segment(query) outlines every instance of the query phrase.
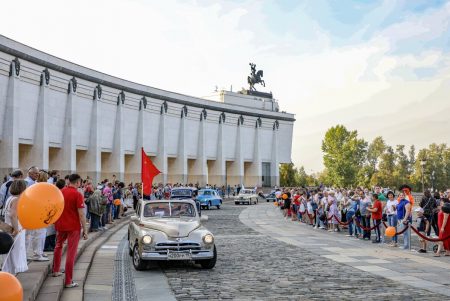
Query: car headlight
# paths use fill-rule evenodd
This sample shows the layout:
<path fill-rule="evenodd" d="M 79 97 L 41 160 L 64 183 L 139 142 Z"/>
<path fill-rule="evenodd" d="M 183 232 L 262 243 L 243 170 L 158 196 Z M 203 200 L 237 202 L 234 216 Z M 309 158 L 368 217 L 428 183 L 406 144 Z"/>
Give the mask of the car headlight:
<path fill-rule="evenodd" d="M 212 244 L 214 242 L 214 238 L 213 235 L 209 234 L 208 234 L 204 236 L 203 239 L 204 243 L 208 244 Z"/>
<path fill-rule="evenodd" d="M 142 238 L 142 242 L 145 244 L 151 244 L 152 240 L 152 237 L 149 235 L 144 235 Z"/>

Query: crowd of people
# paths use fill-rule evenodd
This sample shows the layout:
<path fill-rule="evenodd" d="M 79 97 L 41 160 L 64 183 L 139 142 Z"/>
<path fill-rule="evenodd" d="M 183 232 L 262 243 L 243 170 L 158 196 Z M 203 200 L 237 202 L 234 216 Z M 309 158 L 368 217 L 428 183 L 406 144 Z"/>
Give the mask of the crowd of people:
<path fill-rule="evenodd" d="M 65 287 L 75 287 L 79 285 L 72 281 L 73 268 L 78 244 L 80 238 L 87 239 L 89 232 L 95 232 L 105 230 L 107 224 L 113 223 L 113 220 L 121 218 L 128 208 L 125 200 L 129 199 L 138 200 L 140 188 L 139 184 L 129 184 L 126 188 L 124 182 L 117 181 L 114 175 L 112 180 L 105 179 L 100 183 L 94 184 L 91 178 L 82 179 L 78 174 L 67 175 L 63 178 L 59 176 L 57 171 L 49 171 L 41 170 L 35 166 L 28 168 L 26 177 L 22 170 L 16 170 L 4 179 L 4 183 L 0 187 L 0 228 L 14 237 L 15 243 L 9 255 L 3 255 L 2 271 L 8 272 L 15 275 L 28 270 L 28 262 L 33 261 L 49 261 L 47 252 L 54 252 L 53 271 L 53 276 L 57 277 L 63 274 L 60 269 L 63 243 L 67 241 L 67 251 L 65 269 Z M 60 189 L 63 196 L 65 205 L 61 216 L 55 224 L 42 229 L 30 230 L 23 229 L 18 218 L 17 207 L 20 196 L 27 188 L 41 182 L 50 183 Z"/>
<path fill-rule="evenodd" d="M 383 193 L 381 187 L 377 186 L 371 191 L 367 188 L 345 189 L 317 188 L 313 189 L 299 188 L 276 189 L 277 204 L 282 211 L 285 218 L 308 224 L 315 229 L 323 229 L 333 233 L 343 231 L 346 227 L 347 237 L 370 241 L 377 243 L 385 242 L 391 247 L 399 247 L 403 249 L 411 249 L 411 231 L 416 232 L 420 239 L 420 253 L 427 253 L 427 241 L 438 242 L 438 247 L 433 256 L 441 256 L 441 251 L 445 249 L 445 256 L 450 256 L 450 232 L 450 222 L 449 218 L 450 208 L 450 191 L 432 193 L 428 190 L 420 197 L 420 201 L 415 201 L 414 197 L 411 192 L 411 186 L 403 185 L 398 193 L 390 190 Z M 390 227 L 394 231 L 392 236 L 385 230 Z M 400 247 L 398 239 L 401 235 L 403 243 Z"/>

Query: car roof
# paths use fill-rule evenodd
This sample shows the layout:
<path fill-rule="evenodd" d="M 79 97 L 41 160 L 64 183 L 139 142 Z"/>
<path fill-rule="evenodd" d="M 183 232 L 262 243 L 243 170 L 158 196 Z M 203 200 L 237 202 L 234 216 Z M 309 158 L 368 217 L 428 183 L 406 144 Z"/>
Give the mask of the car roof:
<path fill-rule="evenodd" d="M 151 203 L 175 203 L 173 202 L 181 203 L 179 202 L 185 203 L 189 203 L 195 205 L 195 201 L 191 199 L 172 199 L 170 200 L 141 200 L 144 204 Z"/>

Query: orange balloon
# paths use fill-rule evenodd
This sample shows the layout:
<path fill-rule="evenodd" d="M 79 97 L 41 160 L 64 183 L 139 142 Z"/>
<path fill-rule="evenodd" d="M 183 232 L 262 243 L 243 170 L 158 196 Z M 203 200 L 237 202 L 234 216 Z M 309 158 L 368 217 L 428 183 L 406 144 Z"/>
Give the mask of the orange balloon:
<path fill-rule="evenodd" d="M 287 194 L 283 194 L 282 197 L 283 200 L 286 200 L 288 198 Z"/>
<path fill-rule="evenodd" d="M 60 190 L 54 185 L 45 182 L 41 182 L 32 185 L 25 190 L 20 196 L 18 203 L 18 207 L 17 211 L 19 220 L 23 228 L 29 230 L 44 228 L 56 222 L 62 214 L 64 207 L 64 198 Z"/>
<path fill-rule="evenodd" d="M 0 301 L 22 301 L 23 297 L 23 289 L 18 279 L 11 274 L 10 274 L 6 272 L 0 272 Z"/>
<path fill-rule="evenodd" d="M 113 203 L 114 205 L 119 206 L 121 203 L 120 199 L 115 199 Z"/>
<path fill-rule="evenodd" d="M 389 226 L 391 227 L 387 227 L 385 232 L 385 236 L 390 237 L 392 237 L 396 235 L 396 231 L 395 227 Z"/>

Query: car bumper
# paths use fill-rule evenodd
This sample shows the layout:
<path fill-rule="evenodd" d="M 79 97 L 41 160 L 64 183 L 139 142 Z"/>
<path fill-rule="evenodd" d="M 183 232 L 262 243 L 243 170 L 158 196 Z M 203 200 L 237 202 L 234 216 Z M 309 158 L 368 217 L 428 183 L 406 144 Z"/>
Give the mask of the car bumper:
<path fill-rule="evenodd" d="M 150 251 L 143 251 L 140 257 L 144 260 L 156 260 L 167 261 L 168 259 L 168 255 L 166 254 L 161 254 L 160 252 Z M 191 259 L 193 260 L 197 260 L 210 259 L 214 257 L 214 253 L 212 248 L 211 250 L 205 250 L 199 251 L 194 254 L 193 252 L 191 255 Z"/>

